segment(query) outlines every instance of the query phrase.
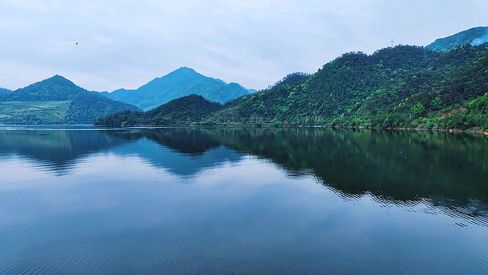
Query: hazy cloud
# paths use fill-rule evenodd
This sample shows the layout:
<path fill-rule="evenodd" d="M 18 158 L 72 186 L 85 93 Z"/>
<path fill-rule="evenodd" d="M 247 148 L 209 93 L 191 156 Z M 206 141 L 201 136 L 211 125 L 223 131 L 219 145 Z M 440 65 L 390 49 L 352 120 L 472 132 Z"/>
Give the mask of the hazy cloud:
<path fill-rule="evenodd" d="M 90 1 L 60 0 L 0 0 L 0 87 L 17 88 L 56 74 L 64 75 L 84 87 L 94 90 L 112 90 L 120 87 L 134 88 L 155 77 L 161 76 L 181 66 L 189 66 L 204 74 L 228 81 L 238 82 L 250 88 L 263 88 L 273 83 L 288 73 L 296 71 L 313 72 L 328 61 L 347 51 L 361 51 L 370 52 L 389 45 L 392 38 L 396 43 L 424 45 L 439 37 L 443 37 L 474 26 L 488 25 L 488 0 L 312 0 L 214 0 L 174 1 L 132 0 L 110 1 L 106 0 Z"/>

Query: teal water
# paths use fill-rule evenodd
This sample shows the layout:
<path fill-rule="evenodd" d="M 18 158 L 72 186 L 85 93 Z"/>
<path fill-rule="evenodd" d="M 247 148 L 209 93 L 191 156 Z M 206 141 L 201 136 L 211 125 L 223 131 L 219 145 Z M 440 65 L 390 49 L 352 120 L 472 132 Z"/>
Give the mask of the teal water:
<path fill-rule="evenodd" d="M 152 274 L 171 273 L 250 274 L 488 274 L 488 138 L 438 133 L 352 131 L 320 129 L 182 129 L 72 130 L 3 128 L 0 136 L 0 274 Z"/>

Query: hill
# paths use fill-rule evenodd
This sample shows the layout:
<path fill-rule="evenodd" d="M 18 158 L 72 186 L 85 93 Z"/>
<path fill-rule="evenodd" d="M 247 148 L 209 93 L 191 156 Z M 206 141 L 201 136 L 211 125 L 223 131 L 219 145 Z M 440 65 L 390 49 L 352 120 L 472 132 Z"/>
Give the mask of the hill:
<path fill-rule="evenodd" d="M 268 89 L 227 102 L 223 107 L 211 109 L 205 115 L 189 116 L 185 101 L 179 101 L 169 119 L 142 120 L 137 113 L 127 113 L 112 117 L 104 121 L 114 125 L 187 125 L 194 124 L 217 125 L 311 125 L 377 128 L 408 128 L 488 130 L 486 120 L 488 116 L 487 100 L 488 84 L 488 43 L 480 46 L 465 45 L 446 52 L 442 51 L 432 51 L 416 46 L 399 46 L 380 50 L 370 55 L 358 52 L 348 53 L 326 64 L 314 74 L 295 73 L 289 75 Z"/>
<path fill-rule="evenodd" d="M 227 84 L 221 80 L 207 77 L 200 74 L 190 68 L 184 67 L 174 71 L 167 75 L 160 78 L 155 79 L 135 90 L 120 89 L 109 93 L 102 94 L 112 99 L 132 104 L 146 110 L 151 109 L 175 99 L 192 94 L 200 95 L 209 100 L 220 103 L 224 103 L 244 95 L 250 94 L 254 90 L 248 90 L 236 83 Z"/>
<path fill-rule="evenodd" d="M 223 107 L 219 103 L 211 102 L 199 95 L 189 95 L 169 102 L 153 110 L 146 112 L 135 112 L 131 111 L 115 114 L 99 120 L 95 124 L 99 126 L 119 127 L 136 126 L 187 126 L 192 124 L 192 122 L 201 121 L 211 114 L 221 109 Z"/>
<path fill-rule="evenodd" d="M 92 124 L 97 119 L 115 113 L 127 110 L 137 111 L 139 108 L 123 103 L 114 101 L 104 97 L 96 92 L 90 92 L 74 84 L 74 83 L 63 77 L 57 75 L 53 77 L 17 90 L 13 92 L 9 92 L 4 96 L 0 97 L 0 124 Z"/>
<path fill-rule="evenodd" d="M 156 107 L 178 98 L 192 94 L 200 95 L 211 101 L 219 103 L 225 103 L 241 96 L 250 94 L 252 92 L 235 83 L 228 84 L 221 80 L 207 77 L 200 74 L 190 68 L 183 67 L 168 74 L 168 75 L 155 79 L 135 90 L 120 89 L 109 93 L 103 93 L 109 98 L 137 106 L 145 111 Z"/>
<path fill-rule="evenodd" d="M 310 76 L 293 74 L 269 89 L 262 91 L 227 104 L 224 109 L 211 115 L 206 122 L 224 124 L 258 124 L 319 125 L 391 128 L 416 127 L 429 128 L 468 128 L 485 127 L 476 120 L 472 123 L 455 123 L 452 117 L 456 114 L 470 116 L 474 113 L 464 113 L 468 106 L 476 106 L 484 101 L 483 96 L 488 90 L 488 45 L 473 47 L 468 45 L 448 52 L 432 52 L 421 47 L 401 46 L 380 50 L 371 55 L 360 53 L 348 53 L 325 65 L 317 72 Z"/>
<path fill-rule="evenodd" d="M 476 27 L 478 28 L 473 28 L 456 34 L 445 38 L 438 39 L 434 42 L 426 47 L 426 49 L 434 51 L 448 51 L 461 46 L 465 45 L 478 46 L 488 42 L 488 27 Z"/>

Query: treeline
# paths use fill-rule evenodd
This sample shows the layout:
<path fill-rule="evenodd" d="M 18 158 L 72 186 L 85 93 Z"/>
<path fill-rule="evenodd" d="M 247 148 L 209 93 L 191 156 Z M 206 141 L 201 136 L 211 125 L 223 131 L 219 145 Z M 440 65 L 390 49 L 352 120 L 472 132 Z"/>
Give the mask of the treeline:
<path fill-rule="evenodd" d="M 179 101 L 175 108 L 163 104 L 157 113 L 145 114 L 131 112 L 113 116 L 101 121 L 102 124 L 116 121 L 116 125 L 190 125 L 195 124 L 228 125 L 304 125 L 382 128 L 450 128 L 488 130 L 486 119 L 488 114 L 486 106 L 488 87 L 488 45 L 475 47 L 465 46 L 446 52 L 433 52 L 422 47 L 410 46 L 399 46 L 380 50 L 371 55 L 358 52 L 348 53 L 326 64 L 317 72 L 311 75 L 296 73 L 289 75 L 271 87 L 251 95 L 245 96 L 228 103 L 223 106 L 191 105 L 186 106 L 187 102 Z M 194 108 L 206 108 L 202 114 Z"/>
<path fill-rule="evenodd" d="M 216 112 L 222 108 L 223 106 L 217 103 L 209 101 L 198 95 L 190 95 L 169 102 L 153 110 L 146 112 L 137 112 L 129 111 L 123 112 L 106 117 L 95 122 L 95 124 L 99 126 L 118 127 L 141 126 L 187 126 L 207 118 L 211 114 Z"/>
<path fill-rule="evenodd" d="M 318 125 L 387 128 L 393 127 L 452 128 L 466 129 L 471 128 L 481 128 L 486 129 L 486 125 L 480 123 L 481 119 L 472 119 L 464 110 L 473 105 L 471 101 L 483 96 L 488 90 L 488 46 L 475 47 L 467 46 L 445 53 L 437 53 L 413 46 L 398 46 L 381 50 L 371 55 L 360 53 L 348 53 L 327 64 L 316 73 L 310 76 L 290 75 L 273 87 L 250 96 L 244 97 L 229 104 L 222 110 L 212 115 L 206 122 L 229 124 L 235 123 L 257 124 Z M 486 110 L 475 108 L 478 116 L 487 116 Z"/>

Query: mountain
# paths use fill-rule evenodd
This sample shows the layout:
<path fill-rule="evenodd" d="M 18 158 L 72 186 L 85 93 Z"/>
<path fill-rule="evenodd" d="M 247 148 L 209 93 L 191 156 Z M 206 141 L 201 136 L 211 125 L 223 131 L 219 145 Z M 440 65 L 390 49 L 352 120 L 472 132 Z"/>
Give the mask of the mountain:
<path fill-rule="evenodd" d="M 194 108 L 187 108 L 186 101 L 177 101 L 176 112 L 170 119 L 151 119 L 149 125 L 193 125 L 197 124 L 212 125 L 306 125 L 344 127 L 454 129 L 488 130 L 488 43 L 480 46 L 465 45 L 447 52 L 437 52 L 414 46 L 400 46 L 379 50 L 370 55 L 358 52 L 348 53 L 326 64 L 314 74 L 293 73 L 289 75 L 268 89 L 236 99 L 213 111 L 200 116 L 189 116 L 186 112 Z M 104 123 L 114 121 L 113 125 L 147 125 L 137 116 L 130 116 L 114 115 Z"/>
<path fill-rule="evenodd" d="M 6 96 L 0 97 L 0 124 L 91 124 L 97 119 L 115 113 L 128 110 L 138 111 L 137 107 L 109 99 L 95 92 L 90 92 L 76 85 L 69 80 L 61 76 L 57 75 L 47 79 L 9 93 Z"/>
<path fill-rule="evenodd" d="M 55 101 L 72 100 L 87 91 L 82 88 L 77 86 L 69 80 L 59 75 L 56 75 L 48 79 L 30 85 L 24 88 L 17 90 L 9 96 L 8 101 Z"/>
<path fill-rule="evenodd" d="M 478 28 L 473 28 L 456 34 L 445 38 L 438 39 L 434 42 L 426 47 L 428 49 L 434 51 L 448 51 L 458 47 L 464 45 L 478 46 L 488 42 L 488 27 L 476 27 Z"/>
<path fill-rule="evenodd" d="M 371 55 L 360 53 L 348 53 L 325 65 L 317 72 L 311 76 L 291 75 L 271 88 L 229 103 L 220 111 L 213 114 L 206 120 L 210 124 L 272 124 L 345 126 L 379 128 L 431 128 L 488 129 L 488 125 L 481 119 L 488 116 L 488 108 L 481 108 L 486 101 L 485 94 L 488 90 L 488 44 L 476 47 L 468 45 L 448 52 L 432 52 L 421 47 L 401 46 L 380 50 Z"/>
<path fill-rule="evenodd" d="M 135 90 L 120 89 L 112 92 L 102 94 L 109 98 L 137 106 L 142 109 L 147 110 L 154 108 L 175 99 L 192 94 L 200 95 L 211 101 L 219 103 L 224 103 L 244 95 L 249 95 L 252 91 L 246 89 L 236 83 L 230 83 L 228 84 L 221 80 L 207 77 L 200 74 L 190 68 L 183 67 L 168 74 L 168 75 L 155 79 Z"/>
<path fill-rule="evenodd" d="M 131 112 L 133 111 L 124 112 L 112 115 L 97 121 L 96 125 L 102 126 L 119 127 L 142 125 L 147 126 L 187 126 L 196 121 L 200 121 L 204 119 L 209 115 L 221 109 L 223 107 L 219 103 L 211 102 L 199 95 L 192 94 L 192 95 L 187 96 L 173 100 L 153 110 L 145 112 Z"/>

